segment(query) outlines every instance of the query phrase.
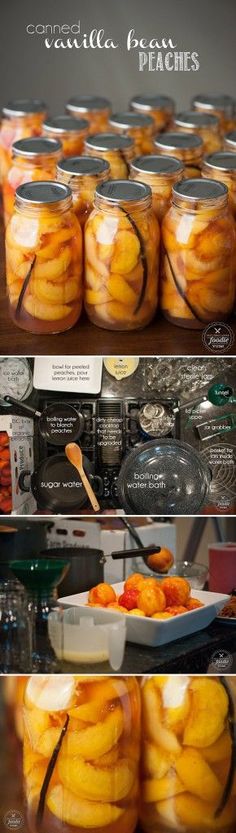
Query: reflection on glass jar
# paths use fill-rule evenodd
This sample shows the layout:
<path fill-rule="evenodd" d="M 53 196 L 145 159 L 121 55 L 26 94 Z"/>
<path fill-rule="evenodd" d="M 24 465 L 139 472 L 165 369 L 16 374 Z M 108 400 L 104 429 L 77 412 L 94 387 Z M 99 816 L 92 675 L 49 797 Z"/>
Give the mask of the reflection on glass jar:
<path fill-rule="evenodd" d="M 0 132 L 0 174 L 1 180 L 6 176 L 11 162 L 11 151 L 13 143 L 23 138 L 42 135 L 42 124 L 46 115 L 46 105 L 43 101 L 36 99 L 20 99 L 9 102 L 3 109 L 3 115 Z"/>
<path fill-rule="evenodd" d="M 236 220 L 236 154 L 228 152 L 220 152 L 206 156 L 203 162 L 202 176 L 206 178 L 215 179 L 222 182 L 227 186 L 229 193 L 229 205 L 235 220 Z"/>
<path fill-rule="evenodd" d="M 221 148 L 220 124 L 218 117 L 209 113 L 199 112 L 192 110 L 194 111 L 187 111 L 179 113 L 173 120 L 173 128 L 175 131 L 182 132 L 182 131 L 192 133 L 199 136 L 203 141 L 203 149 L 204 153 L 213 153 Z"/>
<path fill-rule="evenodd" d="M 34 833 L 40 828 L 41 833 L 59 833 L 66 830 L 67 833 L 85 833 L 89 828 L 98 833 L 133 833 L 137 824 L 139 751 L 140 747 L 140 698 L 138 685 L 134 677 L 69 676 L 68 675 L 30 677 L 25 692 L 24 774 L 30 833 Z"/>
<path fill-rule="evenodd" d="M 223 134 L 235 128 L 235 101 L 231 96 L 213 93 L 215 94 L 200 94 L 194 97 L 193 98 L 191 104 L 194 109 L 201 112 L 211 113 L 217 116 L 220 121 L 221 131 Z"/>
<path fill-rule="evenodd" d="M 235 780 L 229 785 L 229 775 L 233 752 L 232 747 L 232 734 L 234 730 L 234 692 L 230 677 L 203 677 L 178 675 L 178 676 L 157 676 L 143 680 L 142 695 L 143 717 L 141 807 L 141 822 L 144 833 L 168 833 L 182 831 L 182 833 L 207 832 L 234 833 L 236 821 Z"/>
<path fill-rule="evenodd" d="M 224 136 L 224 149 L 227 151 L 232 152 L 236 152 L 236 130 L 230 132 Z"/>
<path fill-rule="evenodd" d="M 173 157 L 153 155 L 147 155 L 136 158 L 131 165 L 130 178 L 137 181 L 143 182 L 150 186 L 152 191 L 152 206 L 158 220 L 161 222 L 170 206 L 171 201 L 172 189 L 175 183 L 183 178 L 184 166 L 180 161 Z"/>
<path fill-rule="evenodd" d="M 129 171 L 130 163 L 134 156 L 134 142 L 130 136 L 125 136 L 112 133 L 103 133 L 90 136 L 85 143 L 85 152 L 90 156 L 101 156 L 101 158 L 106 159 L 109 164 L 112 178 L 115 179 L 125 179 L 129 177 Z"/>
<path fill-rule="evenodd" d="M 102 159 L 84 156 L 82 157 L 72 157 L 63 160 L 58 164 L 57 171 L 57 179 L 70 187 L 72 192 L 73 208 L 82 228 L 84 226 L 87 219 L 93 208 L 94 196 L 97 185 L 109 178 L 110 170 L 108 162 Z"/>
<path fill-rule="evenodd" d="M 85 119 L 77 120 L 65 115 L 47 119 L 43 125 L 43 132 L 45 136 L 53 138 L 59 139 L 62 144 L 63 150 L 63 155 L 66 157 L 78 155 L 82 154 L 84 148 L 84 144 L 88 131 L 88 123 Z"/>
<path fill-rule="evenodd" d="M 164 249 L 163 256 L 161 282 L 161 307 L 166 317 L 177 325 L 192 328 L 202 328 L 209 322 L 226 320 L 233 308 L 234 296 L 233 262 L 235 239 L 234 223 L 228 204 L 228 192 L 225 185 L 214 180 L 183 180 L 174 186 L 172 206 L 165 217 L 162 226 L 162 236 Z"/>
<path fill-rule="evenodd" d="M 110 118 L 109 123 L 110 127 L 116 132 L 120 134 L 126 134 L 134 140 L 135 151 L 135 155 L 150 153 L 153 151 L 153 134 L 155 130 L 155 126 L 153 118 L 151 116 L 127 111 L 129 112 L 114 113 Z"/>
<path fill-rule="evenodd" d="M 17 188 L 15 210 L 6 230 L 6 272 L 10 311 L 10 316 L 17 326 L 34 333 L 49 333 L 62 332 L 72 327 L 80 316 L 82 302 L 82 287 L 81 283 L 82 261 L 82 235 L 79 223 L 72 210 L 72 198 L 71 191 L 68 187 L 57 182 L 32 182 Z"/>
<path fill-rule="evenodd" d="M 151 189 L 144 184 L 131 182 L 126 180 L 111 180 L 97 188 L 95 195 L 95 208 L 88 220 L 85 231 L 85 303 L 88 316 L 92 322 L 103 328 L 121 330 L 137 329 L 146 326 L 154 316 L 157 304 L 158 274 L 160 233 L 159 226 L 151 206 Z"/>
<path fill-rule="evenodd" d="M 169 132 L 156 137 L 154 141 L 154 149 L 158 154 L 172 156 L 178 159 L 183 163 L 185 168 L 184 177 L 189 178 L 198 177 L 200 176 L 203 151 L 203 142 L 200 136 L 185 132 Z"/>
<path fill-rule="evenodd" d="M 54 139 L 38 138 L 32 138 L 28 139 L 22 139 L 14 143 L 12 147 L 12 161 L 7 175 L 3 181 L 3 194 L 4 216 L 5 226 L 14 212 L 14 203 L 16 190 L 20 185 L 31 181 L 48 180 L 54 180 L 56 177 L 56 166 L 58 161 L 62 154 L 62 147 L 61 143 Z"/>
<path fill-rule="evenodd" d="M 156 132 L 160 132 L 167 129 L 174 114 L 175 106 L 174 100 L 168 96 L 162 95 L 151 96 L 145 95 L 137 95 L 130 100 L 130 108 L 136 112 L 150 115 L 153 118 L 155 125 Z"/>
<path fill-rule="evenodd" d="M 89 134 L 106 131 L 108 126 L 108 121 L 111 114 L 111 102 L 107 99 L 103 97 L 90 95 L 83 95 L 71 98 L 66 105 L 66 111 L 74 118 L 80 119 L 84 117 L 89 123 Z"/>

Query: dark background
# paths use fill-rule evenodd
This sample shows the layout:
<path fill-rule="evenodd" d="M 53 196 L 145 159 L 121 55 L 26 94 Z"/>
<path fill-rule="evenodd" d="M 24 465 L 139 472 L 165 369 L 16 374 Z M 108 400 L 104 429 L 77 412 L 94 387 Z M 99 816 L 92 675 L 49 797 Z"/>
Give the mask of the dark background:
<path fill-rule="evenodd" d="M 159 0 L 96 0 L 39 0 L 2 0 L 1 7 L 1 82 L 0 105 L 13 97 L 35 96 L 44 98 L 54 114 L 63 111 L 64 102 L 72 95 L 83 93 L 100 93 L 112 99 L 114 109 L 125 108 L 132 94 L 142 92 L 171 94 L 176 100 L 178 109 L 189 106 L 191 96 L 195 93 L 205 91 L 227 92 L 235 97 L 235 53 L 236 7 L 235 0 Z M 196 72 L 138 72 L 138 49 L 128 53 L 126 49 L 126 36 L 130 28 L 135 28 L 137 37 L 157 37 L 160 41 L 164 37 L 172 37 L 178 51 L 194 51 L 200 54 L 200 69 Z M 80 19 L 82 32 L 87 32 L 94 28 L 104 28 L 107 35 L 119 41 L 121 46 L 118 50 L 48 49 L 44 46 L 44 36 L 26 35 L 26 27 L 28 23 L 69 24 L 76 23 Z"/>

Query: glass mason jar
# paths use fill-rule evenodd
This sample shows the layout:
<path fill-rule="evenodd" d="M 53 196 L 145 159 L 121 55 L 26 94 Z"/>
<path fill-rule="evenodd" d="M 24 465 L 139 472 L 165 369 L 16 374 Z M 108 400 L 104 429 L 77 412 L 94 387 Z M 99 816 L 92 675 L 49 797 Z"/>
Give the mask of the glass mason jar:
<path fill-rule="evenodd" d="M 88 123 L 85 119 L 77 120 L 67 115 L 63 115 L 48 119 L 43 123 L 43 132 L 45 136 L 53 138 L 59 139 L 62 145 L 63 151 L 63 156 L 68 157 L 82 154 L 84 149 L 84 144 L 88 131 Z"/>
<path fill-rule="evenodd" d="M 46 105 L 43 101 L 36 99 L 20 99 L 9 102 L 3 109 L 3 116 L 0 131 L 0 172 L 1 180 L 6 176 L 11 163 L 11 151 L 13 143 L 20 139 L 41 135 L 42 131 L 42 124 L 45 118 L 47 110 Z"/>
<path fill-rule="evenodd" d="M 176 131 L 194 134 L 200 136 L 203 142 L 203 153 L 213 153 L 221 148 L 222 141 L 220 134 L 220 127 L 219 118 L 215 115 L 208 113 L 200 112 L 194 111 L 187 111 L 177 114 L 173 121 L 173 129 Z"/>
<path fill-rule="evenodd" d="M 236 824 L 235 780 L 230 781 L 230 768 L 232 764 L 233 749 L 232 736 L 235 726 L 235 690 L 233 686 L 234 677 L 204 677 L 180 675 L 176 676 L 159 676 L 144 678 L 142 686 L 142 746 L 141 821 L 143 833 L 205 833 L 213 833 L 218 830 L 222 833 L 234 833 Z"/>
<path fill-rule="evenodd" d="M 80 157 L 72 157 L 61 160 L 57 167 L 57 179 L 70 187 L 72 192 L 73 208 L 82 228 L 84 226 L 87 219 L 93 208 L 94 196 L 97 185 L 109 178 L 110 170 L 108 162 L 102 159 L 84 156 Z"/>
<path fill-rule="evenodd" d="M 6 274 L 11 318 L 20 328 L 33 333 L 53 333 L 66 331 L 72 327 L 78 319 L 81 311 L 82 301 L 82 235 L 79 223 L 72 210 L 72 191 L 66 186 L 57 182 L 32 182 L 20 186 L 16 192 L 15 211 L 6 229 Z"/>
<path fill-rule="evenodd" d="M 163 218 L 170 206 L 171 201 L 172 189 L 175 183 L 183 178 L 184 166 L 180 161 L 173 157 L 153 155 L 147 155 L 136 158 L 131 165 L 130 174 L 130 179 L 143 182 L 150 186 L 152 191 L 152 203 L 153 209 L 158 220 L 162 222 Z"/>
<path fill-rule="evenodd" d="M 3 181 L 3 195 L 4 217 L 5 226 L 9 222 L 14 210 L 15 193 L 17 188 L 22 184 L 32 181 L 47 180 L 54 180 L 56 177 L 56 166 L 58 161 L 62 155 L 62 147 L 61 143 L 54 139 L 38 138 L 22 139 L 14 143 L 12 147 L 12 161 L 7 175 Z"/>
<path fill-rule="evenodd" d="M 185 132 L 169 132 L 156 137 L 154 141 L 154 151 L 162 155 L 173 156 L 181 161 L 184 165 L 185 169 L 183 177 L 190 178 L 198 177 L 200 176 L 203 153 L 203 142 L 200 136 Z"/>
<path fill-rule="evenodd" d="M 235 220 L 236 220 L 236 154 L 228 152 L 220 152 L 206 156 L 203 162 L 202 173 L 203 178 L 214 179 L 222 182 L 227 186 L 229 194 L 229 206 Z"/>
<path fill-rule="evenodd" d="M 230 132 L 224 136 L 224 150 L 231 152 L 236 152 L 236 130 Z"/>
<path fill-rule="evenodd" d="M 77 96 L 69 100 L 66 105 L 66 111 L 74 118 L 85 118 L 89 123 L 89 133 L 92 134 L 106 131 L 108 127 L 108 121 L 112 111 L 111 102 L 107 99 L 103 97 L 90 95 L 84 95 L 80 96 Z"/>
<path fill-rule="evenodd" d="M 153 118 L 155 125 L 155 131 L 160 132 L 166 130 L 171 122 L 175 109 L 175 104 L 173 99 L 167 96 L 163 95 L 150 96 L 146 95 L 137 95 L 132 98 L 130 102 L 131 111 L 132 110 L 138 113 L 147 114 Z"/>
<path fill-rule="evenodd" d="M 85 304 L 88 316 L 93 323 L 106 329 L 125 330 L 137 329 L 145 326 L 153 319 L 157 304 L 160 233 L 159 226 L 151 206 L 151 189 L 146 184 L 122 180 L 110 180 L 97 188 L 95 194 L 95 208 L 87 222 L 85 230 Z"/>
<path fill-rule="evenodd" d="M 97 156 L 97 154 L 108 162 L 110 167 L 111 177 L 114 179 L 128 179 L 129 175 L 130 164 L 135 154 L 134 143 L 131 137 L 112 133 L 101 133 L 88 137 L 85 143 L 85 152 L 90 156 Z"/>
<path fill-rule="evenodd" d="M 100 833 L 133 833 L 137 823 L 138 810 L 140 739 L 140 696 L 139 687 L 135 677 L 68 676 L 63 674 L 34 676 L 29 679 L 25 692 L 24 723 L 24 774 L 29 828 L 30 832 L 53 833 L 87 833 L 88 828 Z"/>
<path fill-rule="evenodd" d="M 214 180 L 192 179 L 182 181 L 174 186 L 172 205 L 165 217 L 162 226 L 163 255 L 161 281 L 161 308 L 166 318 L 179 326 L 201 329 L 209 322 L 226 320 L 232 311 L 234 300 L 234 292 L 233 263 L 235 240 L 234 222 L 228 204 L 228 192 L 225 185 Z"/>
<path fill-rule="evenodd" d="M 221 130 L 223 134 L 235 128 L 235 101 L 230 95 L 212 94 L 199 94 L 193 98 L 191 103 L 193 108 L 198 111 L 211 113 L 219 117 Z"/>
<path fill-rule="evenodd" d="M 155 131 L 154 119 L 151 116 L 127 111 L 129 112 L 116 113 L 112 115 L 109 121 L 109 125 L 115 133 L 126 134 L 134 140 L 134 147 L 135 155 L 145 154 L 153 152 L 153 135 Z"/>

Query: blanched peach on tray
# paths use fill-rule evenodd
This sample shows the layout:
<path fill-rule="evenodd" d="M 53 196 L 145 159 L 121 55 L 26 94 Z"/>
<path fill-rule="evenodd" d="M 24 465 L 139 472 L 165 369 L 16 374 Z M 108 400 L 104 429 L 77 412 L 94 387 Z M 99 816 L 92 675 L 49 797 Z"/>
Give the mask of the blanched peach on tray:
<path fill-rule="evenodd" d="M 100 185 L 95 191 L 95 207 L 86 224 L 85 231 L 85 305 L 90 320 L 99 326 L 109 329 L 123 330 L 144 327 L 153 318 L 157 304 L 158 269 L 160 232 L 158 224 L 151 207 L 151 189 L 146 185 L 125 180 L 111 180 Z"/>
<path fill-rule="evenodd" d="M 72 192 L 73 209 L 80 223 L 81 227 L 84 227 L 86 221 L 93 208 L 95 191 L 97 186 L 108 179 L 110 175 L 110 168 L 107 161 L 99 158 L 91 158 L 88 156 L 77 156 L 61 160 L 57 167 L 57 179 L 70 187 Z"/>
<path fill-rule="evenodd" d="M 80 119 L 85 118 L 89 124 L 89 134 L 92 134 L 106 131 L 108 126 L 108 120 L 111 113 L 111 102 L 106 98 L 101 96 L 87 95 L 82 95 L 80 96 L 76 96 L 70 99 L 66 104 L 66 111 L 74 118 Z"/>
<path fill-rule="evenodd" d="M 165 216 L 162 226 L 163 256 L 161 274 L 161 307 L 165 316 L 174 323 L 180 326 L 202 328 L 209 322 L 227 319 L 232 312 L 234 300 L 234 257 L 235 235 L 234 221 L 229 210 L 227 187 L 223 184 L 214 180 L 190 179 L 176 184 L 173 189 L 172 205 Z"/>
<path fill-rule="evenodd" d="M 185 578 L 176 576 L 171 576 L 162 580 L 152 577 L 147 577 L 141 574 L 135 573 L 129 576 L 124 583 L 123 591 L 118 597 L 113 587 L 106 583 L 101 583 L 90 590 L 88 594 L 88 600 L 87 605 L 92 607 L 96 606 L 104 607 L 108 609 L 112 608 L 131 615 L 142 615 L 154 618 L 167 618 L 185 613 L 193 609 L 203 607 L 203 603 L 196 599 L 191 597 L 191 588 L 189 583 Z"/>
<path fill-rule="evenodd" d="M 160 154 L 174 157 L 180 160 L 184 165 L 184 170 L 183 177 L 189 178 L 198 177 L 200 176 L 203 153 L 203 142 L 200 136 L 190 133 L 182 131 L 183 132 L 170 132 L 157 135 L 154 140 L 154 152 Z"/>
<path fill-rule="evenodd" d="M 36 99 L 17 99 L 9 102 L 3 108 L 3 117 L 1 122 L 0 135 L 0 177 L 2 181 L 6 177 L 11 161 L 11 153 L 13 143 L 23 138 L 27 138 L 35 136 L 40 136 L 42 133 L 42 124 L 46 114 L 46 106 L 43 101 Z"/>
<path fill-rule="evenodd" d="M 140 156 L 134 159 L 130 167 L 130 179 L 137 181 L 143 182 L 150 186 L 152 191 L 152 206 L 157 219 L 161 223 L 164 216 L 170 206 L 173 186 L 178 181 L 183 178 L 184 172 L 184 164 L 174 157 L 149 154 L 150 155 Z"/>
<path fill-rule="evenodd" d="M 223 134 L 235 128 L 235 100 L 231 96 L 224 94 L 204 94 L 197 94 L 192 100 L 192 105 L 195 110 L 206 113 L 211 113 L 219 117 L 221 133 Z"/>
<path fill-rule="evenodd" d="M 173 120 L 173 128 L 175 131 L 193 133 L 199 136 L 203 142 L 203 149 L 204 153 L 213 153 L 216 151 L 220 150 L 222 141 L 220 130 L 220 124 L 218 116 L 208 113 L 200 112 L 193 110 L 184 111 L 176 115 Z"/>
<path fill-rule="evenodd" d="M 81 155 L 84 149 L 84 144 L 89 128 L 88 122 L 84 119 L 77 120 L 68 115 L 61 115 L 46 119 L 43 124 L 43 134 L 47 137 L 55 138 L 61 141 L 63 149 L 63 156 L 67 157 Z"/>
<path fill-rule="evenodd" d="M 133 139 L 129 136 L 120 135 L 112 133 L 100 133 L 87 137 L 85 144 L 85 152 L 90 156 L 99 156 L 107 161 L 110 167 L 110 176 L 114 179 L 125 179 L 129 177 L 130 164 L 135 154 L 134 143 Z"/>
<path fill-rule="evenodd" d="M 168 96 L 164 95 L 155 95 L 151 96 L 147 95 L 136 95 L 131 99 L 130 104 L 131 110 L 145 115 L 149 115 L 153 118 L 155 126 L 155 132 L 161 132 L 167 129 L 173 117 L 175 108 L 174 100 Z"/>
<path fill-rule="evenodd" d="M 133 139 L 135 148 L 135 155 L 151 153 L 153 150 L 153 137 L 155 130 L 155 124 L 153 118 L 150 116 L 129 111 L 113 114 L 109 120 L 109 125 L 112 130 L 120 134 L 125 134 L 129 136 Z"/>
<path fill-rule="evenodd" d="M 12 147 L 12 161 L 8 172 L 3 181 L 3 191 L 4 221 L 6 226 L 13 213 L 16 189 L 21 185 L 31 181 L 50 180 L 55 180 L 56 176 L 56 166 L 62 154 L 62 146 L 60 142 L 54 139 L 32 137 L 28 139 L 22 139 L 14 143 Z"/>
<path fill-rule="evenodd" d="M 23 329 L 38 333 L 60 332 L 71 328 L 79 317 L 82 304 L 82 235 L 80 226 L 72 210 L 72 198 L 70 188 L 57 182 L 32 182 L 21 186 L 16 190 L 16 208 L 6 230 L 6 272 L 10 314 L 14 322 Z"/>

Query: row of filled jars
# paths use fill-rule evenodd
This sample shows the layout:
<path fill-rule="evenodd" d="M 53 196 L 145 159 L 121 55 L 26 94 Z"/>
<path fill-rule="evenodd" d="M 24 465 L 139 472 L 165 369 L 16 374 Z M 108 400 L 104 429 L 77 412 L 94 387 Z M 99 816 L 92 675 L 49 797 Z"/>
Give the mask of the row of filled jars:
<path fill-rule="evenodd" d="M 89 829 L 101 833 L 133 833 L 139 818 L 144 833 L 192 833 L 207 832 L 234 833 L 236 820 L 236 792 L 234 736 L 236 687 L 233 677 L 155 676 L 149 678 L 51 675 L 21 679 L 10 678 L 6 691 L 8 704 L 16 707 L 17 730 L 24 742 L 23 771 L 30 832 L 54 833 L 84 833 Z"/>

